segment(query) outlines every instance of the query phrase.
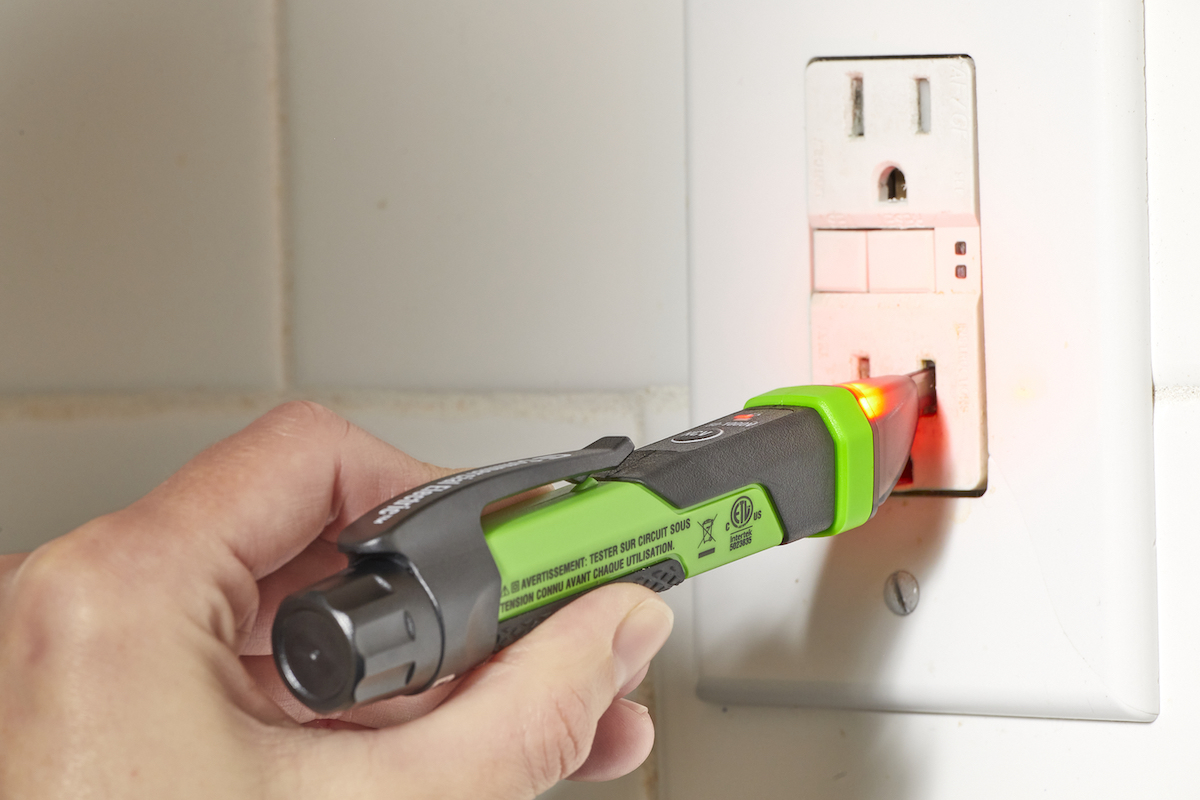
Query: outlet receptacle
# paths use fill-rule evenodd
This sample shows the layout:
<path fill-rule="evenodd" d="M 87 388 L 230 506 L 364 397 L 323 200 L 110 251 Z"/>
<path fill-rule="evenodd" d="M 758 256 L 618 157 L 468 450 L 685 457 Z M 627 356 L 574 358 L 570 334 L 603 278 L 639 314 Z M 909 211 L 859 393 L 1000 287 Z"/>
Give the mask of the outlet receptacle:
<path fill-rule="evenodd" d="M 970 57 L 953 56 L 933 58 L 833 59 L 813 61 L 806 70 L 806 97 L 809 221 L 813 241 L 812 358 L 814 383 L 837 383 L 865 376 L 912 372 L 929 359 L 937 364 L 939 414 L 921 419 L 913 449 L 912 479 L 896 491 L 978 493 L 986 486 L 986 413 L 984 400 L 980 246 L 974 71 Z"/>

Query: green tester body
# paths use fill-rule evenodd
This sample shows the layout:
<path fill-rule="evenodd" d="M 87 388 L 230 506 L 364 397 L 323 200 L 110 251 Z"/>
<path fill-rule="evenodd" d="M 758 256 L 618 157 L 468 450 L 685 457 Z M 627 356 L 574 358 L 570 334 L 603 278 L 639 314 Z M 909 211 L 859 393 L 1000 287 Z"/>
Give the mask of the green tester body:
<path fill-rule="evenodd" d="M 608 437 L 578 451 L 522 459 L 468 471 L 418 487 L 373 509 L 342 532 L 338 546 L 351 557 L 348 569 L 284 600 L 273 626 L 273 650 L 278 669 L 289 689 L 308 706 L 323 714 L 394 695 L 416 693 L 458 676 L 533 629 L 562 605 L 589 590 L 614 581 L 632 581 L 661 592 L 690 577 L 778 545 L 813 536 L 830 536 L 865 523 L 892 491 L 907 465 L 918 416 L 937 412 L 932 367 L 908 376 L 892 376 L 836 386 L 796 386 L 756 396 L 738 411 L 636 450 L 626 437 Z M 496 500 L 562 479 L 573 483 L 481 517 L 484 506 Z"/>

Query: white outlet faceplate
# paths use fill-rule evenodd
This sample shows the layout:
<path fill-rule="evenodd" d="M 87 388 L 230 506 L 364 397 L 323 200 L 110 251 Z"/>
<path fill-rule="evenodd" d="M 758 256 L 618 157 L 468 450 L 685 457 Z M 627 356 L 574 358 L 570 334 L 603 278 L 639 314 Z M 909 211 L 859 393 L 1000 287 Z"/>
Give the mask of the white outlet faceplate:
<path fill-rule="evenodd" d="M 883 0 L 854 0 L 825 12 L 808 3 L 772 5 L 773 34 L 742 42 L 740 28 L 724 25 L 720 48 L 702 37 L 691 43 L 688 79 L 693 414 L 698 421 L 716 417 L 761 391 L 812 380 L 809 303 L 812 276 L 803 76 L 813 58 L 962 53 L 972 57 L 976 73 L 988 452 L 986 493 L 976 498 L 907 497 L 890 499 L 869 524 L 831 539 L 800 541 L 695 578 L 699 694 L 710 701 L 1143 721 L 1156 717 L 1158 704 L 1143 54 L 1138 1 L 1084 4 L 1058 16 L 1032 7 L 923 0 L 899 15 Z M 920 603 L 907 618 L 891 614 L 882 598 L 888 574 L 902 569 L 916 576 Z M 703 7 L 690 25 L 735 11 Z M 1035 13 L 1040 23 L 1015 25 Z"/>

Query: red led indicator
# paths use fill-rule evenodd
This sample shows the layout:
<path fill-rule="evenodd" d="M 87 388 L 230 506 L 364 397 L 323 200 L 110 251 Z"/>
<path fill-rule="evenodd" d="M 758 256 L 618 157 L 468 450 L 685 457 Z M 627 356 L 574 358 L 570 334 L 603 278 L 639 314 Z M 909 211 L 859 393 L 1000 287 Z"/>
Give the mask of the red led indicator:
<path fill-rule="evenodd" d="M 758 414 L 740 414 L 732 417 L 733 420 L 741 421 L 748 420 L 755 418 Z"/>

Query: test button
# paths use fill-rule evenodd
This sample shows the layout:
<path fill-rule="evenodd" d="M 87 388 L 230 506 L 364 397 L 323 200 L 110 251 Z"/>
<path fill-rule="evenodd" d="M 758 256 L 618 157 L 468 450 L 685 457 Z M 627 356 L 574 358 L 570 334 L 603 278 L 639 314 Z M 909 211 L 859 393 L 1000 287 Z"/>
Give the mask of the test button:
<path fill-rule="evenodd" d="M 703 441 L 714 438 L 721 435 L 724 431 L 720 428 L 700 428 L 690 430 L 673 437 L 670 442 L 680 444 L 688 444 Z"/>

